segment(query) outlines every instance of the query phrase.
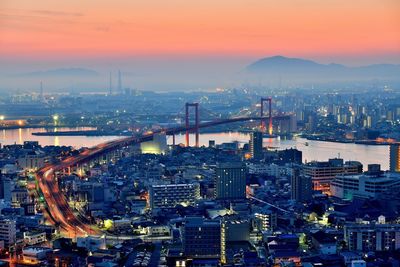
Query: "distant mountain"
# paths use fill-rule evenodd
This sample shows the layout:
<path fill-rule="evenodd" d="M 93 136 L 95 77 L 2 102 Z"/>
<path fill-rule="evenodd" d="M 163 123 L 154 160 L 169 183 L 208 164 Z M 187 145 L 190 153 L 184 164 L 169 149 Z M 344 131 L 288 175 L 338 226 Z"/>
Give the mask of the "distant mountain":
<path fill-rule="evenodd" d="M 290 58 L 282 56 L 274 56 L 261 59 L 249 65 L 245 69 L 248 74 L 265 75 L 279 75 L 287 79 L 295 78 L 303 80 L 310 80 L 314 79 L 319 80 L 323 79 L 336 80 L 379 79 L 400 79 L 400 65 L 388 64 L 378 64 L 359 67 L 349 67 L 338 64 L 322 64 L 309 60 L 298 58 Z"/>
<path fill-rule="evenodd" d="M 25 73 L 15 75 L 15 76 L 22 77 L 51 77 L 70 76 L 75 76 L 84 77 L 97 76 L 100 74 L 99 73 L 93 70 L 82 68 L 60 68 L 58 69 L 48 70 L 44 71 L 40 71 Z"/>

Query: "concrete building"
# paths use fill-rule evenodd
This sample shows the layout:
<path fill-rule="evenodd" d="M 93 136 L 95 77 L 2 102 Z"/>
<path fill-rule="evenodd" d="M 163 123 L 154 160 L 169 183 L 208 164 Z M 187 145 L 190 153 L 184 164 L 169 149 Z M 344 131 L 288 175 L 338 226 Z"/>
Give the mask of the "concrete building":
<path fill-rule="evenodd" d="M 27 190 L 27 189 L 20 188 L 16 188 L 11 192 L 12 204 L 15 207 L 19 207 L 23 204 L 25 204 L 29 203 L 29 194 Z"/>
<path fill-rule="evenodd" d="M 216 169 L 215 188 L 215 195 L 216 199 L 228 200 L 233 199 L 242 199 L 246 198 L 246 168 L 245 164 L 241 162 L 235 163 L 224 163 L 218 164 Z"/>
<path fill-rule="evenodd" d="M 302 151 L 296 149 L 290 148 L 291 149 L 287 149 L 278 151 L 278 158 L 280 163 L 282 164 L 289 163 L 302 164 Z"/>
<path fill-rule="evenodd" d="M 42 152 L 34 151 L 32 151 L 18 158 L 17 162 L 19 167 L 25 170 L 28 170 L 33 171 L 43 167 L 47 159 L 46 154 Z"/>
<path fill-rule="evenodd" d="M 347 199 L 352 200 L 355 196 L 365 198 L 376 198 L 380 195 L 388 192 L 392 192 L 400 189 L 400 174 L 387 172 L 385 173 L 378 171 L 370 171 L 363 174 L 349 175 L 338 175 L 331 183 L 331 195 L 343 199 Z"/>
<path fill-rule="evenodd" d="M 271 210 L 265 209 L 266 210 L 261 210 L 254 213 L 254 220 L 256 228 L 260 231 L 273 231 L 277 226 L 277 214 Z"/>
<path fill-rule="evenodd" d="M 8 178 L 3 176 L 0 176 L 0 199 L 4 199 L 4 201 L 9 202 L 11 202 L 11 192 L 13 188 L 13 184 L 11 180 L 11 179 Z"/>
<path fill-rule="evenodd" d="M 24 240 L 25 244 L 30 245 L 36 245 L 41 243 L 46 242 L 46 232 L 44 231 L 39 231 L 35 232 L 24 232 Z"/>
<path fill-rule="evenodd" d="M 47 259 L 47 255 L 52 252 L 52 249 L 44 247 L 27 247 L 22 250 L 22 254 L 24 262 L 34 265 L 40 264 L 41 263 Z"/>
<path fill-rule="evenodd" d="M 390 145 L 390 171 L 395 172 L 400 172 L 400 144 L 392 144 L 394 145 Z"/>
<path fill-rule="evenodd" d="M 177 205 L 187 205 L 185 206 L 193 205 L 200 197 L 200 185 L 197 183 L 187 183 L 183 184 L 172 184 L 152 185 L 150 188 L 150 209 L 163 208 L 173 208 Z"/>
<path fill-rule="evenodd" d="M 105 237 L 87 236 L 85 237 L 78 237 L 77 240 L 77 247 L 80 248 L 84 248 L 88 250 L 89 251 L 93 251 L 106 248 L 106 242 Z"/>
<path fill-rule="evenodd" d="M 0 217 L 0 240 L 4 241 L 5 246 L 8 246 L 16 242 L 16 220 L 11 218 L 4 217 Z"/>
<path fill-rule="evenodd" d="M 232 260 L 227 258 L 230 245 L 239 242 L 248 242 L 250 238 L 250 221 L 246 219 L 237 219 L 234 215 L 233 219 L 227 216 L 222 219 L 221 226 L 221 262 L 225 263 Z"/>
<path fill-rule="evenodd" d="M 261 159 L 263 156 L 263 133 L 258 131 L 256 131 L 251 133 L 250 138 L 249 146 L 250 154 L 253 159 Z"/>
<path fill-rule="evenodd" d="M 155 134 L 152 141 L 148 141 L 144 142 L 141 143 L 140 146 L 142 153 L 149 154 L 165 154 L 167 150 L 167 143 L 166 134 L 164 133 L 158 133 L 160 134 Z"/>
<path fill-rule="evenodd" d="M 312 178 L 313 186 L 313 190 L 320 190 L 326 194 L 330 194 L 330 184 L 333 179 L 338 175 L 343 174 L 358 174 L 362 173 L 362 163 L 355 161 L 351 161 L 343 162 L 344 159 L 336 158 L 334 159 L 330 159 L 326 162 L 319 162 L 315 161 L 308 163 L 304 164 L 302 170 L 304 175 L 310 176 Z"/>
<path fill-rule="evenodd" d="M 222 220 L 221 226 L 222 240 L 225 242 L 246 241 L 248 241 L 250 237 L 250 221 L 247 219 L 245 219 L 229 218 L 229 216 L 225 216 Z"/>
<path fill-rule="evenodd" d="M 332 236 L 321 230 L 311 234 L 311 241 L 313 245 L 314 248 L 320 253 L 325 255 L 329 255 L 336 254 L 337 252 L 337 240 Z"/>
<path fill-rule="evenodd" d="M 352 224 L 346 224 L 344 228 L 344 237 L 350 251 L 361 251 L 365 252 L 372 251 L 394 251 L 400 249 L 400 224 L 381 224 L 377 223 L 363 224 L 358 224 L 354 223 Z"/>
<path fill-rule="evenodd" d="M 182 228 L 182 241 L 183 245 L 184 253 L 186 257 L 202 258 L 220 258 L 221 254 L 221 224 L 219 220 L 206 220 L 201 217 L 186 217 L 184 225 Z"/>
<path fill-rule="evenodd" d="M 291 199 L 292 199 L 298 202 L 303 203 L 308 201 L 311 200 L 312 196 L 312 179 L 310 176 L 302 175 L 298 169 L 295 169 L 293 174 L 291 177 Z"/>

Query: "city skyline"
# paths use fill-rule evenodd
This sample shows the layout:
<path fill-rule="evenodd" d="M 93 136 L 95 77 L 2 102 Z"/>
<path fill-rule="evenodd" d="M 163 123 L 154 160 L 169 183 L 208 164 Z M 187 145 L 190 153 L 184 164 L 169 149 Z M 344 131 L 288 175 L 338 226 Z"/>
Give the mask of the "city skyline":
<path fill-rule="evenodd" d="M 400 261 L 400 0 L 239 0 L 201 1 L 75 0 L 63 1 L 2 0 L 0 6 L 0 264 L 6 266 L 181 267 L 277 266 L 399 267 Z"/>

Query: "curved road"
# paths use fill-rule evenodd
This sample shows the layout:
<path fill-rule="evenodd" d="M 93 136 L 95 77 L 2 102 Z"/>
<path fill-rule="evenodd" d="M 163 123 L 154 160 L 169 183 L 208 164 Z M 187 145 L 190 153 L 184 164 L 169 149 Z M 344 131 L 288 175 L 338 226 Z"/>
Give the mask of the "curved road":
<path fill-rule="evenodd" d="M 43 193 L 50 215 L 59 226 L 66 231 L 69 236 L 83 236 L 89 234 L 100 234 L 100 231 L 92 228 L 91 225 L 81 220 L 74 214 L 67 201 L 64 195 L 60 190 L 55 174 L 57 172 L 87 161 L 105 152 L 137 143 L 152 140 L 154 135 L 163 132 L 167 134 L 173 134 L 186 131 L 187 130 L 191 131 L 195 129 L 194 125 L 189 128 L 183 126 L 160 130 L 137 137 L 131 137 L 123 138 L 100 144 L 84 151 L 78 155 L 69 157 L 59 163 L 47 165 L 36 172 L 36 178 L 40 189 Z M 199 124 L 199 128 L 203 128 L 230 123 L 256 120 L 267 119 L 268 117 L 242 117 L 240 118 L 226 119 L 202 123 Z M 282 116 L 274 116 L 273 119 L 284 119 L 288 117 L 286 114 Z"/>

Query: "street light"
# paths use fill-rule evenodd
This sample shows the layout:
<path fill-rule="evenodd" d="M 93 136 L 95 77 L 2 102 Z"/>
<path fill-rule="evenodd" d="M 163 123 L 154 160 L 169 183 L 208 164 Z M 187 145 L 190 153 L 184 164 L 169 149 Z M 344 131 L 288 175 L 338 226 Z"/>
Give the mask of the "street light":
<path fill-rule="evenodd" d="M 54 116 L 53 114 L 53 119 L 54 125 L 57 125 L 58 119 L 59 121 L 59 117 L 56 113 Z"/>

